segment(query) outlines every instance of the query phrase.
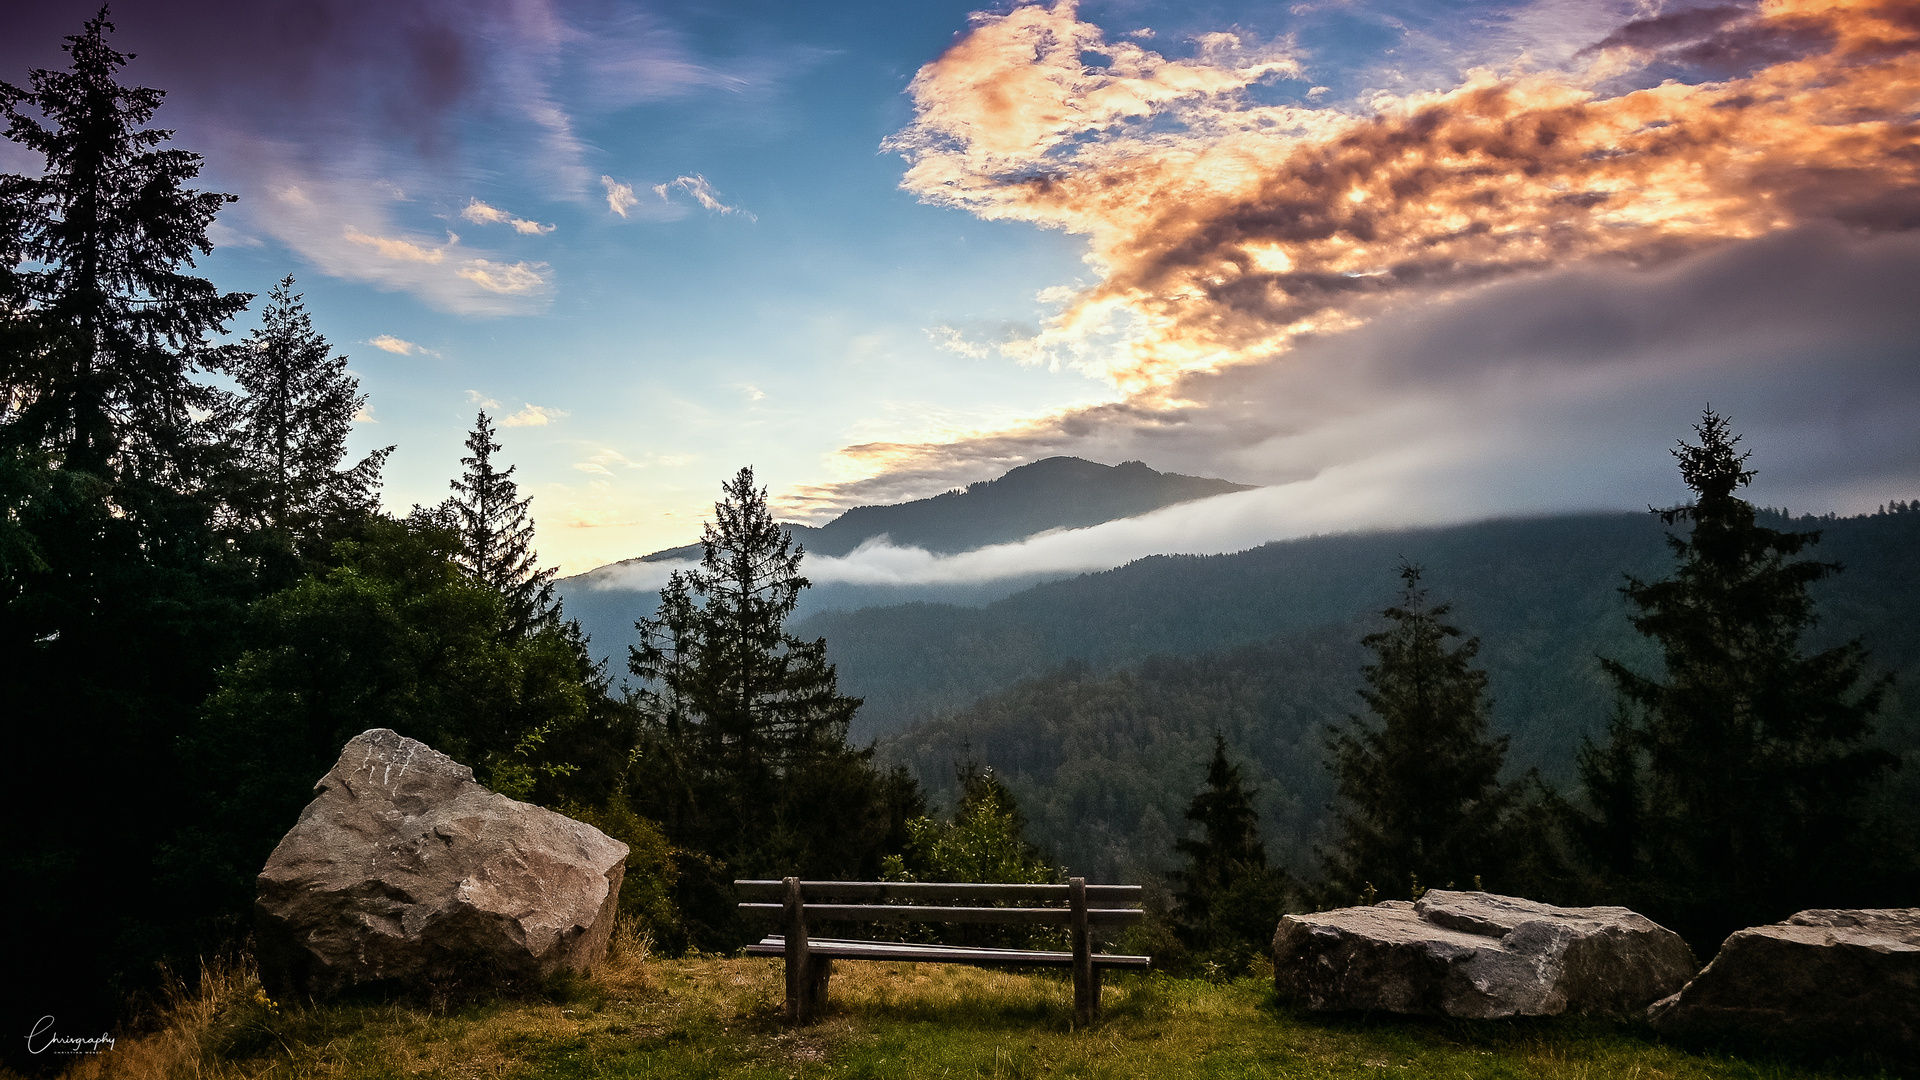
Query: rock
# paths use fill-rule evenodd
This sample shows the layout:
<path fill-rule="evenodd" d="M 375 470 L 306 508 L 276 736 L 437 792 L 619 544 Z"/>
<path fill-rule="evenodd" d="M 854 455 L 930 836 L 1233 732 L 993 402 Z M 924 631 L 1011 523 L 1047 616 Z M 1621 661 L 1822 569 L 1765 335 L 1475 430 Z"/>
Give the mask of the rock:
<path fill-rule="evenodd" d="M 1777 924 L 1740 930 L 1728 938 L 1710 964 L 1677 993 L 1654 1004 L 1647 1013 L 1657 1031 L 1675 1040 L 1878 1053 L 1911 1063 L 1920 1059 L 1920 908 L 1876 910 L 1807 910 Z"/>
<path fill-rule="evenodd" d="M 1564 908 L 1490 893 L 1430 890 L 1416 903 L 1397 901 L 1311 914 L 1283 916 L 1274 939 L 1275 984 L 1280 996 L 1318 1010 L 1370 1010 L 1479 1019 L 1570 1012 L 1635 1013 L 1684 984 L 1697 967 L 1690 949 L 1678 935 L 1623 907 Z"/>
<path fill-rule="evenodd" d="M 335 766 L 315 785 L 317 796 L 278 845 L 257 880 L 256 941 L 263 984 L 273 996 L 325 996 L 356 985 L 376 983 L 436 993 L 524 984 L 567 969 L 585 970 L 604 956 L 629 848 L 583 823 L 490 791 L 474 781 L 471 770 L 418 741 L 378 728 L 349 740 Z"/>

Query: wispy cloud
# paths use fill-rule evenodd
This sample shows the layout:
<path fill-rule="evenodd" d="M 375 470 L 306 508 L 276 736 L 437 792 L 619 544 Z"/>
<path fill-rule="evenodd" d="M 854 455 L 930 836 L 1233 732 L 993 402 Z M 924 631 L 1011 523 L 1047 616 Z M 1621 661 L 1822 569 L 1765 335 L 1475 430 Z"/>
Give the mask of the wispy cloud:
<path fill-rule="evenodd" d="M 489 292 L 505 295 L 542 295 L 550 289 L 552 278 L 548 264 L 522 261 L 509 264 L 492 262 L 486 259 L 468 260 L 456 273 L 460 278 L 471 281 Z"/>
<path fill-rule="evenodd" d="M 524 235 L 544 235 L 555 231 L 557 226 L 515 216 L 474 198 L 460 214 L 464 219 L 477 224 L 508 224 L 517 232 Z"/>
<path fill-rule="evenodd" d="M 436 307 L 465 314 L 508 315 L 541 310 L 547 297 L 536 289 L 495 292 L 501 275 L 482 267 L 462 278 L 456 252 L 424 234 L 432 206 L 490 228 L 497 224 L 528 236 L 549 233 L 552 223 L 504 211 L 507 220 L 475 220 L 500 207 L 468 199 L 475 176 L 511 176 L 534 197 L 583 202 L 600 194 L 590 160 L 603 151 L 580 134 L 622 108 L 701 95 L 764 92 L 813 59 L 809 50 L 777 42 L 709 63 L 681 31 L 672 12 L 646 6 L 579 4 L 556 0 L 463 3 L 447 0 L 381 5 L 358 0 L 246 3 L 212 0 L 166 4 L 164 15 L 124 19 L 122 46 L 138 41 L 140 80 L 170 89 L 164 117 L 186 145 L 206 155 L 216 186 L 243 196 L 214 227 L 220 246 L 278 241 L 328 275 L 411 293 Z M 73 0 L 40 3 L 0 50 L 23 67 L 94 10 Z M 301 209 L 282 198 L 289 188 L 303 189 L 313 203 Z M 478 249 L 469 256 L 510 265 L 515 259 Z M 344 234 L 349 224 L 362 238 L 387 244 L 354 242 Z"/>
<path fill-rule="evenodd" d="M 610 211 L 623 218 L 627 217 L 638 200 L 631 185 L 614 180 L 611 176 L 602 175 L 600 180 L 605 190 L 605 196 Z"/>
<path fill-rule="evenodd" d="M 543 427 L 568 416 L 568 412 L 552 408 L 536 406 L 528 402 L 523 409 L 501 418 L 501 425 L 507 427 Z"/>
<path fill-rule="evenodd" d="M 573 463 L 572 468 L 592 474 L 610 477 L 615 475 L 612 469 L 636 470 L 646 467 L 646 462 L 633 460 L 617 450 L 605 447 L 600 447 L 584 461 Z"/>
<path fill-rule="evenodd" d="M 545 264 L 506 260 L 491 250 L 466 246 L 459 235 L 448 231 L 436 236 L 406 228 L 395 220 L 411 210 L 403 195 L 391 182 L 342 181 L 323 174 L 286 174 L 273 185 L 266 207 L 254 211 L 265 230 L 333 276 L 371 284 L 383 289 L 408 291 L 442 310 L 471 315 L 510 315 L 540 311 L 552 299 L 551 276 Z M 272 157 L 271 148 L 262 148 L 257 156 Z"/>
<path fill-rule="evenodd" d="M 739 213 L 750 220 L 757 222 L 757 216 L 736 206 L 728 205 L 722 202 L 717 191 L 702 175 L 678 176 L 672 181 L 654 186 L 652 190 L 663 202 L 669 200 L 669 191 L 678 189 L 692 196 L 697 203 L 707 210 L 723 214 Z"/>
<path fill-rule="evenodd" d="M 928 328 L 926 332 L 938 348 L 972 358 L 979 359 L 987 357 L 991 351 L 988 346 L 968 340 L 960 330 L 951 326 L 940 325 Z"/>
<path fill-rule="evenodd" d="M 403 356 L 412 355 L 440 355 L 439 353 L 407 340 L 391 335 L 382 334 L 368 340 L 368 344 L 383 351 Z"/>
<path fill-rule="evenodd" d="M 459 243 L 457 234 L 449 232 L 445 243 L 436 246 L 433 241 L 370 235 L 350 224 L 345 227 L 344 238 L 351 243 L 371 248 L 383 259 L 405 262 L 415 262 L 437 265 L 444 261 L 448 249 Z"/>

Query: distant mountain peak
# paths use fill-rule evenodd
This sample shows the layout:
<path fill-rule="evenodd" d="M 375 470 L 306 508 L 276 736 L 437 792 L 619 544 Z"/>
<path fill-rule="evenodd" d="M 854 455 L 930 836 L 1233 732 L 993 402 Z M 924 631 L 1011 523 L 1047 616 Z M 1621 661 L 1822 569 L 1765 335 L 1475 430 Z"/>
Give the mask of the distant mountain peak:
<path fill-rule="evenodd" d="M 1072 456 L 1054 456 L 1019 466 L 994 479 L 979 481 L 931 497 L 897 504 L 853 507 L 822 527 L 781 523 L 812 555 L 843 556 L 873 538 L 885 535 L 892 544 L 948 554 L 1017 541 L 1049 530 L 1085 528 L 1180 503 L 1252 488 L 1226 480 L 1159 472 L 1135 459 L 1111 466 Z M 701 546 L 696 543 L 624 561 L 686 561 L 700 558 Z"/>

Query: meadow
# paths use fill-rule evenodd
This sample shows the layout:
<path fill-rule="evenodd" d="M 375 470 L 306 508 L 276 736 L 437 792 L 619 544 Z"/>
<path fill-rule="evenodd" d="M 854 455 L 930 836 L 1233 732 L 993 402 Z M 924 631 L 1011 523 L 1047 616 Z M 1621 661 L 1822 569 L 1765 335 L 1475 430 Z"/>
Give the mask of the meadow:
<path fill-rule="evenodd" d="M 666 959 L 650 956 L 644 938 L 622 932 L 607 962 L 589 976 L 557 980 L 533 995 L 449 1004 L 370 997 L 305 1006 L 268 1000 L 245 957 L 208 963 L 195 989 L 177 981 L 147 1009 L 145 1028 L 120 1036 L 111 1052 L 75 1060 L 68 1080 L 246 1080 L 443 1078 L 447 1080 L 609 1078 L 832 1080 L 903 1077 L 1012 1078 L 1497 1078 L 1679 1080 L 1714 1077 L 1784 1080 L 1889 1075 L 1876 1069 L 1695 1052 L 1663 1044 L 1637 1025 L 1592 1019 L 1562 1018 L 1467 1023 L 1380 1016 L 1320 1016 L 1277 1004 L 1263 974 L 1223 982 L 1152 974 L 1111 978 L 1100 1023 L 1075 1030 L 1066 975 L 909 964 L 839 963 L 833 979 L 833 1002 L 823 1022 L 796 1030 L 780 1021 L 784 982 L 779 960 L 703 955 Z"/>

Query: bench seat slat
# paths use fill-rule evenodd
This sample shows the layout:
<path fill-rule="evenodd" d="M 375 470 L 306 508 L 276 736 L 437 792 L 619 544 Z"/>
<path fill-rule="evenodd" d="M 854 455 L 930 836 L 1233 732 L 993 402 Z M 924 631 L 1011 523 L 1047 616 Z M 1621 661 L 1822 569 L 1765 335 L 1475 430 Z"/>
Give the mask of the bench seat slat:
<path fill-rule="evenodd" d="M 965 947 L 815 938 L 808 940 L 809 953 L 820 958 L 910 962 L 945 963 L 982 966 L 1072 966 L 1072 952 Z M 1151 957 L 1095 953 L 1091 958 L 1096 967 L 1149 968 Z M 771 935 L 745 949 L 749 955 L 784 956 L 785 942 L 782 935 Z"/>
<path fill-rule="evenodd" d="M 875 902 L 890 900 L 953 900 L 1067 902 L 1070 886 L 1048 884 L 881 882 L 802 881 L 801 886 L 806 899 Z M 1086 892 L 1088 903 L 1112 906 L 1141 903 L 1143 887 L 1131 885 L 1087 885 Z M 734 887 L 741 900 L 784 900 L 784 882 L 775 880 L 735 880 Z"/>
<path fill-rule="evenodd" d="M 803 911 L 808 921 L 1037 924 L 1066 926 L 1071 922 L 1071 910 L 1064 908 L 941 907 L 912 905 L 806 904 Z M 1128 908 L 1087 910 L 1088 921 L 1093 924 L 1117 924 L 1137 922 L 1144 919 L 1144 911 Z M 771 903 L 742 903 L 737 906 L 743 915 L 778 919 L 785 910 L 783 905 Z"/>

